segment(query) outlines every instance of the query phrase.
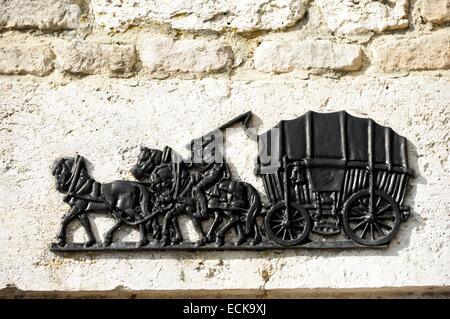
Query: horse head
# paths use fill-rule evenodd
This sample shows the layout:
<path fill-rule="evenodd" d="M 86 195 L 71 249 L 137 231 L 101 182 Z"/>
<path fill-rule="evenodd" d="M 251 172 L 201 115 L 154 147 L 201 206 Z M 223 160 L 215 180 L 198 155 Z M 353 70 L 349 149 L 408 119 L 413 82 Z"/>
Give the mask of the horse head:
<path fill-rule="evenodd" d="M 75 167 L 75 158 L 63 158 L 56 161 L 53 167 L 52 174 L 56 180 L 56 187 L 59 192 L 64 192 L 68 191 L 72 177 L 74 173 Z"/>
<path fill-rule="evenodd" d="M 162 158 L 163 152 L 159 150 L 155 149 L 151 149 L 146 147 L 141 147 L 137 162 L 136 163 L 131 170 L 132 175 L 138 180 L 148 179 L 155 168 L 162 163 Z"/>

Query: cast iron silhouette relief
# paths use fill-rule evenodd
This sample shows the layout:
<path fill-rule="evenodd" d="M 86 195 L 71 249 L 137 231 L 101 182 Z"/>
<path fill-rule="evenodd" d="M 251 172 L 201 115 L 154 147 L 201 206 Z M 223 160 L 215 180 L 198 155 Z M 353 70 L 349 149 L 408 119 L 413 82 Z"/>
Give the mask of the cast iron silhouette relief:
<path fill-rule="evenodd" d="M 397 233 L 401 222 L 409 218 L 409 209 L 403 203 L 409 180 L 413 172 L 408 166 L 406 139 L 387 127 L 380 126 L 370 119 L 358 118 L 342 112 L 322 113 L 309 112 L 299 118 L 281 121 L 272 129 L 258 136 L 252 135 L 248 127 L 252 114 L 247 112 L 190 143 L 191 156 L 186 160 L 168 146 L 161 150 L 141 147 L 136 163 L 130 171 L 137 181 L 116 181 L 109 183 L 100 183 L 90 176 L 83 157 L 63 158 L 56 161 L 52 173 L 56 180 L 57 190 L 65 194 L 64 200 L 70 207 L 70 211 L 63 217 L 56 243 L 52 245 L 52 251 L 105 250 L 187 250 L 238 249 L 257 250 L 287 248 L 326 248 L 381 247 L 387 245 Z M 252 185 L 234 178 L 224 159 L 221 132 L 237 123 L 241 123 L 248 136 L 257 139 L 259 151 L 257 158 L 256 175 L 262 179 L 267 200 L 262 201 L 261 196 Z M 91 212 L 105 212 L 116 219 L 116 224 L 106 232 L 101 242 L 96 241 L 88 216 Z M 77 218 L 86 231 L 87 241 L 83 244 L 67 242 L 66 226 Z M 122 226 L 136 228 L 141 236 L 138 242 L 114 242 L 114 233 Z M 198 237 L 196 243 L 184 238 L 178 222 L 182 214 L 191 220 Z M 230 232 L 236 234 L 232 242 L 227 237 Z"/>

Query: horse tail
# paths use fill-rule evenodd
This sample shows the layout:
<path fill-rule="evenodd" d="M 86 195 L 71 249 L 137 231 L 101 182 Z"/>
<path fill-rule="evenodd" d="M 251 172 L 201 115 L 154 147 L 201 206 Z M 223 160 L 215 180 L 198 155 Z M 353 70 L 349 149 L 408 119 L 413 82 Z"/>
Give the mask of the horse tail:
<path fill-rule="evenodd" d="M 247 190 L 248 199 L 249 199 L 250 206 L 247 213 L 245 232 L 246 235 L 249 235 L 252 230 L 254 225 L 256 221 L 255 219 L 257 215 L 261 212 L 262 206 L 261 200 L 259 195 L 257 191 L 251 184 L 245 183 L 243 181 L 243 183 Z"/>

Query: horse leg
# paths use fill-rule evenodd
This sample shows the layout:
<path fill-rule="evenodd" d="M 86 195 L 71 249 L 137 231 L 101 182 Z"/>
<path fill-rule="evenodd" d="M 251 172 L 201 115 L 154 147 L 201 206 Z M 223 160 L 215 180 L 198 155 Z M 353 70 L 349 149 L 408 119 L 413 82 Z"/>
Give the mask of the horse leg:
<path fill-rule="evenodd" d="M 172 217 L 172 211 L 168 211 L 170 212 L 167 212 L 163 219 L 163 224 L 162 237 L 160 241 L 163 246 L 164 246 L 168 245 L 170 240 L 169 227 L 169 222 L 171 221 Z"/>
<path fill-rule="evenodd" d="M 256 245 L 260 243 L 262 239 L 261 236 L 258 226 L 257 226 L 255 222 L 254 229 L 255 234 L 253 239 L 250 243 L 250 245 Z"/>
<path fill-rule="evenodd" d="M 57 236 L 58 241 L 58 245 L 62 247 L 66 245 L 66 230 L 68 225 L 73 219 L 77 217 L 77 215 L 81 213 L 81 211 L 78 207 L 74 206 L 73 205 L 70 212 L 63 216 L 60 228 L 60 230 Z"/>
<path fill-rule="evenodd" d="M 240 221 L 238 221 L 237 223 L 236 221 L 235 227 L 237 235 L 237 238 L 235 242 L 235 246 L 238 246 L 242 244 L 245 240 L 244 232 L 241 225 Z"/>
<path fill-rule="evenodd" d="M 158 222 L 158 218 L 156 216 L 151 220 L 152 228 L 153 232 L 152 233 L 153 238 L 157 240 L 161 235 L 161 231 L 160 226 Z"/>
<path fill-rule="evenodd" d="M 200 239 L 196 242 L 196 246 L 202 246 L 207 242 L 207 238 L 204 232 L 200 219 L 196 218 L 193 213 L 194 213 L 195 208 L 194 207 L 186 206 L 185 208 L 185 212 L 192 222 L 195 230 L 200 237 Z"/>
<path fill-rule="evenodd" d="M 229 212 L 225 211 L 225 213 L 229 219 L 227 223 L 218 231 L 216 237 L 216 241 L 215 241 L 217 246 L 222 246 L 224 243 L 224 238 L 225 236 L 233 225 L 237 223 L 239 220 L 234 214 Z"/>
<path fill-rule="evenodd" d="M 214 211 L 214 220 L 210 227 L 206 236 L 208 242 L 212 242 L 215 238 L 215 232 L 218 226 L 222 223 L 223 219 L 219 211 Z"/>
<path fill-rule="evenodd" d="M 139 225 L 140 239 L 138 243 L 137 242 L 137 247 L 141 247 L 146 245 L 148 242 L 146 229 L 144 223 L 140 223 Z"/>
<path fill-rule="evenodd" d="M 109 230 L 107 232 L 105 235 L 104 244 L 105 247 L 110 245 L 112 242 L 113 237 L 114 233 L 125 223 L 121 220 L 118 220 L 116 224 Z"/>
<path fill-rule="evenodd" d="M 78 217 L 81 223 L 85 230 L 88 237 L 88 240 L 84 243 L 84 247 L 89 247 L 96 243 L 96 240 L 92 230 L 90 222 L 88 217 L 86 213 L 81 213 Z"/>
<path fill-rule="evenodd" d="M 173 216 L 175 217 L 172 217 L 171 222 L 173 226 L 175 233 L 175 237 L 171 239 L 172 244 L 177 244 L 181 242 L 183 238 L 182 237 L 181 230 L 180 230 L 177 218 L 177 216 Z"/>

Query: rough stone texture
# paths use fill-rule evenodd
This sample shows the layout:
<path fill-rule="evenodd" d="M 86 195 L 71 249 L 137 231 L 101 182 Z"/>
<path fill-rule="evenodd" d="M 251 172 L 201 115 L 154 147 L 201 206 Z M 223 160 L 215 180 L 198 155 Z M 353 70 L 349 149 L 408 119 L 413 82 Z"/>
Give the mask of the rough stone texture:
<path fill-rule="evenodd" d="M 267 72 L 282 73 L 289 72 L 295 69 L 308 69 L 312 68 L 321 69 L 328 69 L 342 71 L 351 71 L 360 69 L 363 63 L 362 58 L 362 52 L 359 45 L 339 44 L 326 40 L 310 40 L 297 43 L 281 41 L 267 41 L 262 43 L 256 50 L 254 56 L 254 61 L 255 67 L 258 71 Z"/>
<path fill-rule="evenodd" d="M 169 37 L 152 37 L 143 39 L 140 49 L 140 56 L 143 65 L 148 71 L 153 72 L 159 70 L 172 72 L 195 73 L 209 73 L 221 71 L 231 67 L 233 60 L 233 53 L 230 47 L 222 44 L 216 41 L 200 40 L 183 40 L 175 41 Z"/>
<path fill-rule="evenodd" d="M 354 34 L 372 32 L 379 32 L 387 30 L 406 28 L 408 25 L 408 6 L 409 0 L 388 0 L 384 1 L 374 0 L 316 0 L 323 13 L 326 22 L 331 31 L 346 34 Z"/>
<path fill-rule="evenodd" d="M 0 47 L 0 74 L 31 74 L 39 76 L 44 76 L 49 74 L 53 69 L 53 63 L 54 55 L 51 49 L 44 45 L 36 45 L 20 44 L 18 45 Z"/>
<path fill-rule="evenodd" d="M 112 76 L 121 75 L 127 75 L 131 73 L 136 62 L 136 54 L 134 45 L 101 44 L 93 42 L 76 40 L 71 42 L 61 42 L 54 47 L 57 54 L 57 62 L 61 69 L 67 72 L 77 74 L 98 74 L 107 73 Z"/>
<path fill-rule="evenodd" d="M 450 22 L 450 0 L 422 0 L 421 5 L 421 16 L 426 20 L 438 24 Z"/>
<path fill-rule="evenodd" d="M 294 292 L 309 288 L 401 287 L 406 287 L 449 286 L 450 199 L 448 195 L 450 176 L 449 162 L 450 128 L 450 82 L 448 78 L 429 75 L 412 75 L 402 78 L 374 78 L 361 76 L 334 79 L 237 81 L 207 79 L 194 81 L 179 80 L 155 81 L 115 80 L 94 76 L 58 85 L 52 82 L 6 77 L 0 78 L 0 151 L 0 197 L 7 200 L 0 200 L 0 288 L 10 285 L 22 290 L 47 291 L 74 291 L 122 289 L 154 291 L 221 290 L 224 296 L 228 291 L 280 289 Z M 402 225 L 396 238 L 386 250 L 369 249 L 337 251 L 287 250 L 261 252 L 163 252 L 103 254 L 99 253 L 75 254 L 65 258 L 49 251 L 62 216 L 69 209 L 62 201 L 63 195 L 56 191 L 50 168 L 55 158 L 74 155 L 77 151 L 92 162 L 89 166 L 94 177 L 101 182 L 132 178 L 128 171 L 136 159 L 140 144 L 160 148 L 167 144 L 182 151 L 187 141 L 250 109 L 261 119 L 253 122 L 261 133 L 283 119 L 293 118 L 309 110 L 328 112 L 344 109 L 356 116 L 370 117 L 381 124 L 390 126 L 410 141 L 410 163 L 416 174 L 405 203 L 412 207 L 412 218 Z M 244 180 L 252 183 L 262 190 L 262 182 L 251 174 L 257 145 L 240 130 L 231 135 L 227 154 L 234 170 Z M 106 217 L 91 216 L 101 236 L 114 221 Z M 84 234 L 75 222 L 74 240 L 82 242 Z M 117 238 L 138 237 L 125 229 Z"/>
<path fill-rule="evenodd" d="M 81 10 L 80 11 L 79 0 L 0 0 L 0 29 L 32 29 L 55 30 L 74 29 L 78 27 Z"/>
<path fill-rule="evenodd" d="M 377 65 L 384 71 L 413 70 L 424 70 L 445 69 L 450 67 L 450 32 L 445 30 L 426 35 L 413 39 L 400 39 L 393 37 L 383 37 L 374 42 L 372 49 L 373 63 Z"/>
<path fill-rule="evenodd" d="M 116 29 L 125 29 L 129 26 L 147 22 L 166 23 L 177 29 L 192 30 L 202 30 L 209 29 L 219 31 L 226 29 L 231 29 L 241 31 L 266 30 L 283 28 L 294 24 L 304 16 L 309 0 L 220 0 L 216 1 L 202 0 L 179 0 L 175 1 L 157 0 L 91 0 L 97 26 Z"/>

